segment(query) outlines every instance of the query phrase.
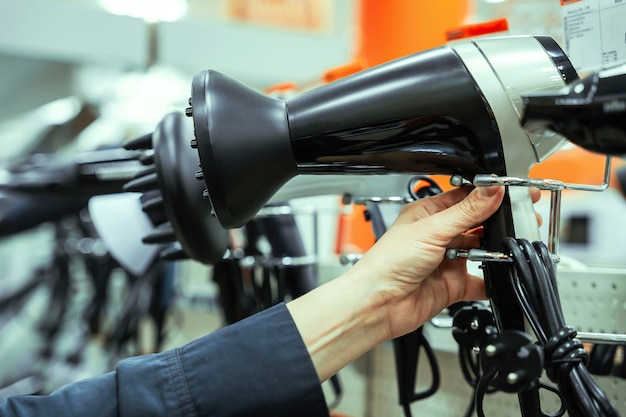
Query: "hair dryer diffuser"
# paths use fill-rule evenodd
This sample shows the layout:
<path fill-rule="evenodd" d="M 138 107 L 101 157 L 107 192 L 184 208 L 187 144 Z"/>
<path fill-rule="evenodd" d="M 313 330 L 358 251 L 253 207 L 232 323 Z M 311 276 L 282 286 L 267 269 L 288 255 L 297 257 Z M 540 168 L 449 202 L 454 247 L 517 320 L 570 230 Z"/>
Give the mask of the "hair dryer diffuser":
<path fill-rule="evenodd" d="M 191 144 L 199 150 L 201 165 L 211 202 L 219 220 L 226 228 L 239 227 L 251 220 L 277 190 L 288 180 L 297 174 L 296 163 L 292 155 L 286 105 L 285 101 L 269 97 L 215 71 L 205 71 L 193 79 L 191 104 L 194 111 L 194 122 L 196 138 Z"/>
<path fill-rule="evenodd" d="M 163 118 L 153 133 L 130 142 L 125 148 L 147 150 L 142 159 L 148 167 L 133 180 L 125 185 L 125 191 L 144 192 L 142 209 L 149 214 L 153 222 L 157 225 L 153 232 L 144 238 L 144 243 L 167 244 L 161 252 L 162 257 L 172 260 L 190 257 L 203 263 L 210 264 L 221 260 L 225 253 L 228 243 L 228 233 L 211 214 L 211 205 L 203 195 L 204 186 L 199 175 L 197 180 L 194 175 L 198 166 L 197 154 L 189 146 L 189 141 L 193 136 L 191 125 L 182 113 L 170 113 Z"/>

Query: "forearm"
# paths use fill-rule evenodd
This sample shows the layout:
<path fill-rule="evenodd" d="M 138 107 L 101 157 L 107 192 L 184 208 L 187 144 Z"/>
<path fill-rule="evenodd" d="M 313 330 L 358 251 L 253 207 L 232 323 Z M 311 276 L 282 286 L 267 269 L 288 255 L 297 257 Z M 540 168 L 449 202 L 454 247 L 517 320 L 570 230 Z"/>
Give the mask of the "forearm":
<path fill-rule="evenodd" d="M 207 415 L 223 417 L 249 415 L 257 417 L 301 416 L 306 417 L 328 416 L 328 411 L 323 394 L 309 356 L 289 314 L 281 304 L 235 324 L 196 340 L 180 348 L 156 354 L 133 357 L 120 362 L 115 372 L 66 386 L 49 396 L 12 397 L 0 400 L 0 416 L 41 417 L 101 417 Z"/>
<path fill-rule="evenodd" d="M 473 247 L 478 243 L 476 237 L 461 235 L 466 231 L 481 223 L 499 208 L 504 193 L 501 187 L 482 188 L 468 193 L 470 188 L 462 187 L 437 196 L 417 201 L 405 206 L 392 226 L 353 268 L 340 277 L 291 302 L 287 306 L 306 346 L 321 381 L 325 380 L 349 363 L 381 342 L 404 335 L 420 326 L 447 306 L 457 301 L 485 298 L 484 282 L 481 278 L 468 274 L 464 260 L 447 260 L 444 256 L 447 247 Z"/>
<path fill-rule="evenodd" d="M 346 365 L 388 338 L 387 320 L 383 298 L 378 295 L 373 286 L 363 280 L 370 280 L 352 269 L 341 276 L 290 302 L 287 306 L 308 350 L 318 374 L 320 381 L 325 381 Z"/>

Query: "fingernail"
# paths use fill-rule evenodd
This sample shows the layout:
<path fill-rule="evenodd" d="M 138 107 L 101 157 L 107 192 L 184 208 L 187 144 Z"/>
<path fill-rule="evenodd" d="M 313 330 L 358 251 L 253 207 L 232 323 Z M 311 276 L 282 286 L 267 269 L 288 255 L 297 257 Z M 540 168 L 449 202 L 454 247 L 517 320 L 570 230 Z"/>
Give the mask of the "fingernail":
<path fill-rule="evenodd" d="M 485 187 L 479 187 L 479 192 L 482 196 L 487 197 L 491 197 L 495 195 L 498 191 L 498 187 L 496 186 L 489 186 Z"/>

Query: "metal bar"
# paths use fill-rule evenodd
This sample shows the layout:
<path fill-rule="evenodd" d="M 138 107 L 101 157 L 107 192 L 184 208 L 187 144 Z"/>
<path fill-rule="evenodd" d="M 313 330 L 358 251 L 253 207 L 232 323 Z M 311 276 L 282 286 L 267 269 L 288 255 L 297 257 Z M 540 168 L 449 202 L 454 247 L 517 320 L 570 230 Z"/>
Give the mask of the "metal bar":
<path fill-rule="evenodd" d="M 626 334 L 601 333 L 581 332 L 577 332 L 577 338 L 583 342 L 588 343 L 616 344 L 626 344 Z"/>
<path fill-rule="evenodd" d="M 548 249 L 551 254 L 558 257 L 558 255 L 560 236 L 560 223 L 561 201 L 561 190 L 553 190 L 551 192 L 550 213 L 549 226 Z"/>
<path fill-rule="evenodd" d="M 585 191 L 600 192 L 605 190 L 608 188 L 610 180 L 611 164 L 611 156 L 607 155 L 605 162 L 605 169 L 604 173 L 603 184 L 599 185 L 572 184 L 566 184 L 566 189 L 575 190 Z"/>
<path fill-rule="evenodd" d="M 513 262 L 509 255 L 499 252 L 488 251 L 481 249 L 470 249 L 468 250 L 464 249 L 448 248 L 445 255 L 448 259 L 465 258 L 471 261 L 482 261 L 505 262 Z"/>
<path fill-rule="evenodd" d="M 361 259 L 363 255 L 361 254 L 354 253 L 351 253 L 347 254 L 341 255 L 340 260 L 340 264 L 343 265 L 353 265 Z"/>
<path fill-rule="evenodd" d="M 378 197 L 374 196 L 372 197 L 353 197 L 352 203 L 358 205 L 364 205 L 368 203 L 400 203 L 402 204 L 409 203 L 415 200 L 409 197 L 394 196 L 384 197 Z"/>
<path fill-rule="evenodd" d="M 276 216 L 291 215 L 308 214 L 312 214 L 317 210 L 312 206 L 293 208 L 290 206 L 286 205 L 284 206 L 268 206 L 264 207 L 257 213 L 256 217 L 263 217 Z"/>
<path fill-rule="evenodd" d="M 548 179 L 541 179 L 524 177 L 502 176 L 479 174 L 474 177 L 473 183 L 475 187 L 498 186 L 515 186 L 532 187 L 544 190 L 563 190 L 567 185 L 561 181 Z"/>
<path fill-rule="evenodd" d="M 274 266 L 278 265 L 286 267 L 298 266 L 313 265 L 318 262 L 317 257 L 312 255 L 304 255 L 306 256 L 292 257 L 287 256 L 274 258 L 247 256 L 239 260 L 241 268 L 252 268 L 258 266 Z"/>
<path fill-rule="evenodd" d="M 573 190 L 599 192 L 606 190 L 609 185 L 611 165 L 611 156 L 606 156 L 604 175 L 602 184 L 596 185 L 566 183 L 558 180 L 508 176 L 500 176 L 484 174 L 479 174 L 474 177 L 473 183 L 475 187 L 496 186 L 520 186 L 537 188 L 543 190 L 554 191 L 566 189 Z"/>

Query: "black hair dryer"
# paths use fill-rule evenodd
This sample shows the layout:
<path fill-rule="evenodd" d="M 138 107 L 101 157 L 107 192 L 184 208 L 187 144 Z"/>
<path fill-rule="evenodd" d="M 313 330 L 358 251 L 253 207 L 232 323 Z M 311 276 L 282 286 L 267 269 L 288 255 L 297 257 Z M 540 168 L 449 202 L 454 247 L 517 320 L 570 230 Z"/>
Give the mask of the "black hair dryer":
<path fill-rule="evenodd" d="M 407 173 L 460 175 L 471 181 L 476 174 L 527 176 L 532 165 L 539 163 L 564 144 L 565 138 L 558 135 L 535 135 L 522 127 L 523 95 L 541 90 L 561 88 L 578 79 L 576 71 L 556 42 L 547 37 L 514 36 L 484 39 L 441 47 L 398 59 L 317 88 L 287 100 L 269 97 L 216 71 L 204 71 L 194 77 L 188 115 L 193 117 L 195 136 L 190 145 L 198 150 L 204 180 L 213 209 L 220 223 L 227 228 L 239 227 L 249 221 L 282 185 L 297 174 L 374 174 Z M 501 250 L 502 238 L 511 236 L 540 241 L 538 227 L 528 189 L 509 186 L 502 208 L 485 223 L 485 245 L 488 250 Z M 509 308 L 514 293 L 495 288 L 502 284 L 489 279 L 489 274 L 503 272 L 491 262 L 486 267 L 487 287 L 493 302 L 505 296 L 499 312 Z M 514 327 L 523 326 L 520 310 L 520 318 Z"/>
<path fill-rule="evenodd" d="M 528 130 L 533 131 L 551 130 L 566 136 L 571 141 L 582 147 L 594 152 L 610 155 L 626 155 L 626 65 L 592 73 L 560 90 L 540 92 L 523 96 L 525 107 L 522 121 Z"/>
<path fill-rule="evenodd" d="M 560 47 L 549 37 L 516 36 L 484 39 L 449 45 L 401 58 L 319 87 L 287 100 L 272 98 L 214 71 L 203 71 L 194 78 L 188 115 L 193 117 L 195 136 L 191 146 L 197 148 L 209 197 L 220 223 L 227 228 L 238 227 L 249 221 L 283 184 L 297 174 L 378 174 L 403 173 L 459 175 L 471 181 L 478 174 L 526 177 L 534 164 L 541 162 L 565 143 L 565 137 L 552 133 L 545 135 L 525 130 L 520 123 L 523 111 L 523 95 L 541 90 L 562 88 L 579 77 Z M 504 237 L 526 238 L 531 241 L 541 240 L 528 188 L 508 186 L 502 207 L 485 223 L 484 249 L 500 252 Z M 485 261 L 485 280 L 499 329 L 524 329 L 524 319 L 506 275 L 511 273 L 509 265 Z"/>

